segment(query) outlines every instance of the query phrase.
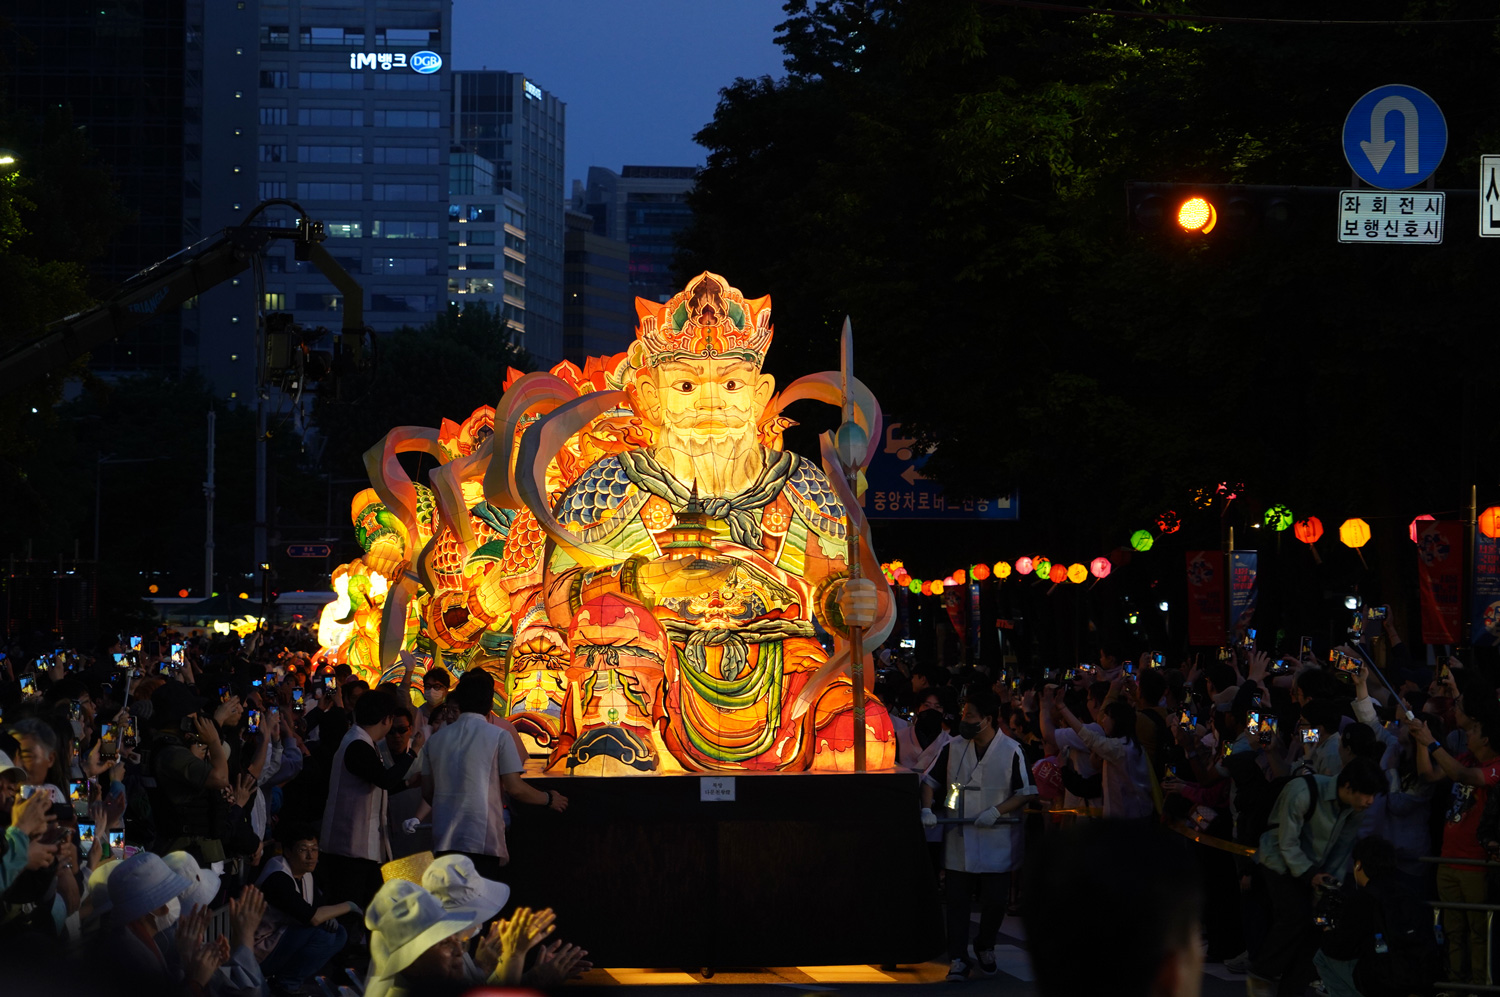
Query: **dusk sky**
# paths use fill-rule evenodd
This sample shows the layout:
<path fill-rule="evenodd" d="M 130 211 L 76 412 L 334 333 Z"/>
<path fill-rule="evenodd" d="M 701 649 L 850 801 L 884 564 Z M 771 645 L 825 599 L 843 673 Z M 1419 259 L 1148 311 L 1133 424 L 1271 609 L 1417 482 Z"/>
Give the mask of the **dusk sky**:
<path fill-rule="evenodd" d="M 454 0 L 452 63 L 459 70 L 486 68 L 520 72 L 567 103 L 566 190 L 594 164 L 619 170 L 622 165 L 701 165 L 706 155 L 691 136 L 711 119 L 720 89 L 740 76 L 783 75 L 781 50 L 773 43 L 774 27 L 786 18 L 778 0 L 534 0 Z"/>

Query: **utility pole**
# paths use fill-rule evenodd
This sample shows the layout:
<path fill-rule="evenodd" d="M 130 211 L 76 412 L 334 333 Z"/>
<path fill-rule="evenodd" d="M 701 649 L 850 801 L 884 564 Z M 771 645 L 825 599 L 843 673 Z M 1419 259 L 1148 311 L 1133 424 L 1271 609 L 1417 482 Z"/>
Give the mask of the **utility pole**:
<path fill-rule="evenodd" d="M 207 414 L 207 453 L 206 476 L 204 487 L 206 502 L 205 573 L 205 585 L 204 590 L 206 597 L 212 598 L 214 590 L 214 561 L 215 553 L 214 530 L 215 468 L 216 423 L 216 413 L 211 408 Z"/>

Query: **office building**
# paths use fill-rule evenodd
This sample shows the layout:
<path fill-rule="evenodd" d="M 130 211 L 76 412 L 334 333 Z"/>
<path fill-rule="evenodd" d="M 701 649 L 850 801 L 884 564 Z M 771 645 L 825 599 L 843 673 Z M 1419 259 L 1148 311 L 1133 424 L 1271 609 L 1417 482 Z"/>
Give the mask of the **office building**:
<path fill-rule="evenodd" d="M 451 155 L 447 238 L 448 302 L 461 310 L 478 301 L 501 315 L 514 345 L 525 349 L 526 345 L 526 207 L 524 199 L 507 188 L 494 192 L 492 163 L 472 153 L 455 153 Z"/>
<path fill-rule="evenodd" d="M 564 264 L 564 358 L 580 366 L 591 356 L 609 356 L 626 350 L 634 338 L 635 319 L 634 299 L 629 286 L 629 251 L 626 243 L 594 233 L 592 216 L 570 209 L 566 214 Z"/>
<path fill-rule="evenodd" d="M 690 225 L 692 214 L 686 198 L 695 185 L 696 167 L 627 165 L 618 173 L 603 167 L 589 167 L 586 187 L 575 180 L 573 191 L 573 207 L 593 217 L 595 233 L 625 242 L 628 246 L 631 294 L 654 301 L 665 301 L 679 289 L 673 268 L 679 234 Z"/>
<path fill-rule="evenodd" d="M 524 199 L 526 214 L 526 348 L 542 367 L 558 362 L 563 356 L 563 287 L 565 103 L 518 72 L 467 70 L 453 73 L 452 98 L 453 143 L 467 153 L 478 155 L 494 165 L 495 190 L 509 189 Z"/>
<path fill-rule="evenodd" d="M 451 18 L 450 0 L 367 0 L 334 6 L 301 0 L 247 2 L 242 6 L 255 14 L 255 44 L 245 48 L 241 5 L 205 0 L 203 118 L 215 131 L 205 135 L 202 223 L 206 232 L 239 221 L 256 202 L 277 198 L 292 200 L 326 228 L 325 248 L 363 288 L 364 323 L 378 332 L 427 323 L 446 305 L 446 246 Z M 259 304 L 267 311 L 292 313 L 300 325 L 337 330 L 343 320 L 344 298 L 310 262 L 296 262 L 290 242 L 278 242 L 268 251 Z M 206 295 L 203 299 L 202 368 L 218 388 L 253 384 L 252 339 L 244 334 L 243 298 Z M 253 87 L 210 85 L 212 65 L 222 62 L 234 65 L 248 53 L 256 61 Z M 254 186 L 244 197 L 209 198 L 216 181 L 253 172 Z M 254 124 L 226 130 L 217 123 L 253 103 Z M 263 216 L 274 223 L 291 224 L 294 211 L 275 207 Z"/>

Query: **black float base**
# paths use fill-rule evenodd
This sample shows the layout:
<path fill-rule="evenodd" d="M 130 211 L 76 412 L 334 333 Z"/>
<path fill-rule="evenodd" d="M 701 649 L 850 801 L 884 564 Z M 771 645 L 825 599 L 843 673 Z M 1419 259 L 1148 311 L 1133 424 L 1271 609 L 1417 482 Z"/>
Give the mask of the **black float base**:
<path fill-rule="evenodd" d="M 917 963 L 930 959 L 944 948 L 939 897 L 919 818 L 918 776 L 912 772 L 880 773 L 740 774 L 733 778 L 734 800 L 703 799 L 706 777 L 691 775 L 602 778 L 527 775 L 530 785 L 559 792 L 570 800 L 566 814 L 515 804 L 508 839 L 512 861 L 505 871 L 515 905 L 556 909 L 559 937 L 586 948 L 595 967 L 708 968 Z"/>

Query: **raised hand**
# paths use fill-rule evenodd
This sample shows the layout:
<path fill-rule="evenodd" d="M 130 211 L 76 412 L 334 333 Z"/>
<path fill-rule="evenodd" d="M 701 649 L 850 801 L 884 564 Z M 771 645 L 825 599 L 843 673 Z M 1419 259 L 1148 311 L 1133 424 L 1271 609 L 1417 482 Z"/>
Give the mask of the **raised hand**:
<path fill-rule="evenodd" d="M 265 914 L 267 905 L 263 895 L 254 885 L 245 887 L 239 898 L 229 901 L 230 924 L 235 947 L 249 947 L 253 944 L 256 932 Z"/>
<path fill-rule="evenodd" d="M 592 969 L 592 964 L 586 961 L 587 952 L 579 947 L 559 941 L 543 947 L 536 964 L 525 976 L 524 980 L 528 985 L 544 988 L 563 985 L 569 979 L 582 975 Z"/>
<path fill-rule="evenodd" d="M 22 831 L 32 838 L 40 837 L 47 829 L 51 800 L 49 794 L 38 790 L 28 799 L 23 800 L 18 796 L 13 804 L 10 825 Z"/>

